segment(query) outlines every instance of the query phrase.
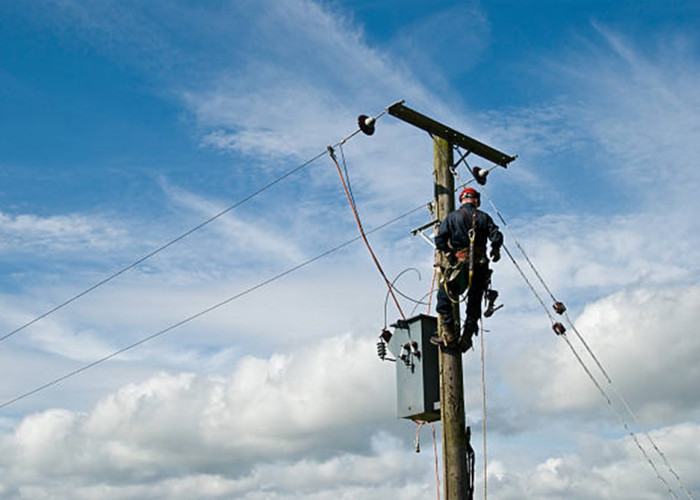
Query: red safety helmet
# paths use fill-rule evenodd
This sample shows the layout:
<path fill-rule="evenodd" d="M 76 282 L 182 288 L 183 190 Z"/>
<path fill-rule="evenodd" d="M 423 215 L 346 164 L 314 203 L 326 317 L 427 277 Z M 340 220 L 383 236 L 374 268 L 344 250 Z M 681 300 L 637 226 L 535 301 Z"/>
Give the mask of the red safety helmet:
<path fill-rule="evenodd" d="M 459 198 L 460 202 L 465 198 L 469 197 L 470 198 L 474 198 L 478 200 L 480 200 L 480 193 L 473 188 L 469 187 L 467 187 L 460 192 Z"/>

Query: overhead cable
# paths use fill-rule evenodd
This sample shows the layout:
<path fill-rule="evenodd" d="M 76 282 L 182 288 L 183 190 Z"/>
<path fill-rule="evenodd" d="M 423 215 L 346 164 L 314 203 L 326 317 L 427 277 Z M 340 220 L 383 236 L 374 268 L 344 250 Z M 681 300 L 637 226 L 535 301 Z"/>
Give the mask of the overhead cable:
<path fill-rule="evenodd" d="M 324 150 L 311 158 L 274 179 L 250 194 L 216 214 L 157 248 L 130 264 L 122 268 L 73 296 L 0 337 L 0 342 L 9 338 L 88 294 L 130 270 L 133 269 L 152 257 L 199 230 L 228 213 L 234 210 L 270 188 L 305 168 L 326 154 L 328 150 Z M 359 133 L 359 128 L 352 133 L 338 142 L 334 146 L 342 145 Z M 375 119 L 381 117 L 386 111 L 382 111 Z"/>
<path fill-rule="evenodd" d="M 481 349 L 481 377 L 482 399 L 482 407 L 483 423 L 482 427 L 483 463 L 484 500 L 487 500 L 488 487 L 487 489 L 488 480 L 487 442 L 487 397 L 485 371 L 485 338 L 483 324 L 483 320 L 480 327 L 481 331 L 481 337 L 480 341 Z"/>
<path fill-rule="evenodd" d="M 627 422 L 615 408 L 609 396 L 594 376 L 576 350 L 564 331 L 556 328 L 558 324 L 540 296 L 515 259 L 505 246 L 506 253 L 552 322 L 553 328 L 559 337 L 563 338 L 583 369 L 602 395 L 621 424 L 630 435 L 635 443 L 658 477 L 665 485 L 673 497 L 678 498 L 669 484 L 662 476 L 656 466 L 642 446 L 636 434 L 630 427 Z M 614 387 L 608 374 L 597 357 L 593 352 L 564 309 L 563 313 L 567 321 L 606 380 L 620 402 L 634 421 L 638 422 L 637 418 L 627 402 Z M 662 459 L 669 472 L 673 475 L 688 498 L 692 500 L 692 495 L 666 457 L 648 433 L 644 433 L 654 449 Z M 533 272 L 549 295 L 556 304 L 560 304 L 556 299 L 540 274 L 517 239 L 513 236 L 513 240 Z M 509 230 L 507 223 L 482 185 L 482 191 L 491 206 L 503 224 L 505 229 Z M 471 170 L 465 159 L 465 165 Z"/>
<path fill-rule="evenodd" d="M 57 378 L 0 404 L 0 410 L 28 397 L 51 387 L 135 348 L 209 313 L 217 309 L 257 290 L 321 259 L 361 239 L 361 236 L 356 236 L 340 244 L 286 270 L 226 299 L 219 302 L 199 312 L 177 322 L 159 331 L 145 337 L 140 340 Z M 366 232 L 366 234 L 372 234 L 414 213 L 423 208 L 421 205 Z"/>
<path fill-rule="evenodd" d="M 132 263 L 122 268 L 65 301 L 41 314 L 19 327 L 0 337 L 1 342 L 52 314 L 84 296 L 128 271 L 138 266 L 147 260 L 197 231 L 226 214 L 232 211 L 266 190 L 309 165 L 314 161 L 326 154 L 322 152 L 260 188 L 254 192 L 171 240 L 155 249 Z"/>
<path fill-rule="evenodd" d="M 370 244 L 365 232 L 354 201 L 354 197 L 349 190 L 348 185 L 344 177 L 332 146 L 328 146 L 328 150 L 329 154 L 335 165 L 352 211 L 362 238 L 379 272 L 382 277 L 395 304 L 402 318 L 405 320 L 406 318 L 395 294 L 391 284 L 383 269 Z"/>
<path fill-rule="evenodd" d="M 659 472 L 657 467 L 643 448 L 640 443 L 635 433 L 629 427 L 626 422 L 614 407 L 610 398 L 584 362 L 564 332 L 557 335 L 563 338 L 580 365 L 589 378 L 604 398 L 618 420 L 633 439 L 636 445 L 657 476 L 664 484 L 673 497 L 677 497 L 668 483 Z M 504 244 L 503 248 L 506 250 L 506 253 L 533 294 L 553 323 L 556 322 L 542 299 L 513 256 Z"/>
<path fill-rule="evenodd" d="M 502 223 L 508 234 L 512 239 L 527 263 L 547 293 L 555 304 L 560 304 L 550 289 L 516 237 L 512 233 L 507 223 L 498 209 L 493 202 L 486 189 L 482 187 L 482 191 L 491 206 Z M 576 327 L 564 308 L 563 314 L 568 323 L 587 351 L 598 367 L 598 368 L 609 383 L 612 383 L 609 376 L 596 355 L 595 355 L 583 336 Z M 551 319 L 551 314 L 549 314 L 549 310 L 545 306 Z M 465 159 L 465 165 L 469 167 Z"/>

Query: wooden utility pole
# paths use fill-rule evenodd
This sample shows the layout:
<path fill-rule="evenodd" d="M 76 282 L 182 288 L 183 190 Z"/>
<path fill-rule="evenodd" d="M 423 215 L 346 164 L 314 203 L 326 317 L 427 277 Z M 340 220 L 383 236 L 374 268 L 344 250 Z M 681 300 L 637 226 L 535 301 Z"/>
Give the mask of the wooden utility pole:
<path fill-rule="evenodd" d="M 441 414 L 444 474 L 444 496 L 446 500 L 472 500 L 472 495 L 469 486 L 469 472 L 466 458 L 467 450 L 462 358 L 462 354 L 460 348 L 444 349 L 440 348 L 439 352 L 440 410 Z M 452 145 L 445 139 L 434 137 L 433 146 L 434 153 L 433 166 L 436 213 L 438 220 L 444 220 L 447 214 L 455 209 L 454 190 L 454 178 L 450 169 L 453 163 Z M 454 325 L 451 331 L 444 331 L 442 321 L 438 321 L 439 335 L 453 346 L 460 334 L 460 319 L 459 304 L 453 304 Z M 442 263 L 443 253 L 436 249 L 436 263 Z"/>
<path fill-rule="evenodd" d="M 440 415 L 442 422 L 442 436 L 444 475 L 444 496 L 446 500 L 472 500 L 473 496 L 467 461 L 467 453 L 471 451 L 467 436 L 464 397 L 462 354 L 458 347 L 446 348 L 440 347 L 439 353 Z M 433 137 L 433 167 L 436 212 L 437 220 L 442 221 L 455 208 L 453 166 L 453 146 L 464 149 L 467 154 L 473 154 L 505 168 L 517 157 L 510 156 L 407 107 L 401 101 L 390 106 L 387 110 L 389 114 L 426 131 Z M 453 304 L 454 325 L 452 331 L 443 331 L 442 324 L 438 319 L 439 336 L 449 345 L 454 346 L 460 333 L 460 319 L 459 304 Z M 442 252 L 436 251 L 436 263 L 444 267 Z"/>

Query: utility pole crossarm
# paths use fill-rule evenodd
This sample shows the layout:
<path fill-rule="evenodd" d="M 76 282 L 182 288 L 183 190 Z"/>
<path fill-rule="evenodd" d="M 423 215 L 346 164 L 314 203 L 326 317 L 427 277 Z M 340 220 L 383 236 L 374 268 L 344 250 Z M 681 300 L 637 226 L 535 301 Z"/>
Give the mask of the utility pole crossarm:
<path fill-rule="evenodd" d="M 442 138 L 449 142 L 502 167 L 507 168 L 508 164 L 516 159 L 518 156 L 510 156 L 483 143 L 413 110 L 403 105 L 403 102 L 398 102 L 388 107 L 387 112 L 391 115 L 426 131 L 432 135 Z"/>

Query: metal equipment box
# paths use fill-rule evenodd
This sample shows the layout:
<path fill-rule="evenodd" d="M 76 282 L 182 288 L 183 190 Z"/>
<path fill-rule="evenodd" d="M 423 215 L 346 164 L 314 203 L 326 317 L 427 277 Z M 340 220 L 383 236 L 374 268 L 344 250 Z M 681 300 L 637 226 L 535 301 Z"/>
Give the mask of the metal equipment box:
<path fill-rule="evenodd" d="M 397 407 L 398 417 L 414 420 L 433 421 L 440 419 L 440 408 L 438 347 L 430 343 L 430 337 L 437 334 L 437 320 L 434 316 L 420 315 L 404 320 L 399 320 L 393 327 L 393 334 L 386 344 L 396 359 L 397 387 Z"/>

